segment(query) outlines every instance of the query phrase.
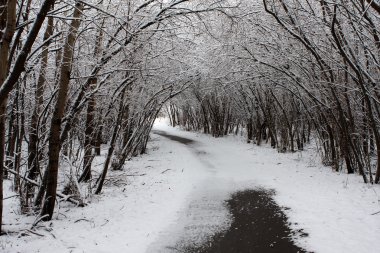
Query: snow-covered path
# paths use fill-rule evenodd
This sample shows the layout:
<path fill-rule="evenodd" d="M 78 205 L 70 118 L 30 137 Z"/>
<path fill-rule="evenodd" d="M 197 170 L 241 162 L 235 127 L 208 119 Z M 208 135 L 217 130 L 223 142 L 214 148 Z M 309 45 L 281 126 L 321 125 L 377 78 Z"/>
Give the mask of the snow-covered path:
<path fill-rule="evenodd" d="M 179 252 L 225 253 L 237 252 L 241 253 L 256 252 L 288 252 L 300 253 L 304 251 L 295 245 L 291 238 L 292 234 L 298 234 L 290 229 L 285 215 L 272 199 L 272 193 L 265 189 L 247 189 L 233 193 L 239 186 L 239 182 L 235 182 L 232 177 L 221 177 L 216 175 L 223 171 L 213 165 L 206 152 L 199 150 L 199 143 L 187 138 L 180 137 L 176 135 L 170 135 L 163 131 L 154 131 L 154 133 L 186 145 L 200 158 L 203 164 L 202 168 L 205 173 L 205 178 L 198 183 L 199 188 L 190 195 L 191 202 L 184 209 L 177 222 L 161 235 L 159 239 L 149 247 L 148 252 L 174 253 Z"/>
<path fill-rule="evenodd" d="M 278 204 L 285 207 L 293 230 L 302 229 L 310 236 L 297 239 L 297 244 L 311 251 L 324 253 L 351 252 L 378 252 L 379 247 L 378 236 L 380 232 L 380 216 L 371 214 L 380 211 L 380 186 L 363 185 L 359 176 L 334 173 L 328 168 L 322 166 L 314 150 L 291 154 L 280 154 L 268 147 L 256 147 L 234 137 L 216 139 L 200 134 L 186 132 L 168 127 L 164 122 L 157 122 L 154 129 L 174 135 L 195 140 L 194 146 L 190 147 L 164 137 L 153 135 L 148 155 L 136 158 L 128 162 L 124 172 L 111 172 L 111 177 L 123 179 L 116 185 L 107 186 L 103 195 L 92 197 L 91 203 L 83 208 L 72 208 L 62 205 L 56 216 L 58 220 L 45 224 L 51 231 L 38 230 L 44 237 L 30 236 L 17 238 L 13 235 L 0 237 L 0 248 L 7 252 L 126 252 L 130 253 L 157 252 L 166 252 L 158 249 L 182 238 L 184 229 L 188 232 L 185 236 L 196 242 L 202 241 L 216 231 L 223 230 L 230 225 L 229 214 L 223 203 L 231 193 L 241 189 L 262 187 L 276 190 L 275 200 Z M 9 225 L 9 230 L 26 227 L 22 224 L 33 222 L 33 217 L 21 217 L 14 208 L 17 204 L 15 199 L 6 200 L 4 222 L 21 223 L 19 227 Z M 189 217 L 188 208 L 194 206 L 194 200 L 204 197 L 210 199 L 210 195 L 215 200 L 212 204 L 213 213 L 202 213 L 203 208 L 194 207 L 201 212 L 192 212 L 196 217 Z M 204 224 L 204 230 L 193 232 L 191 224 L 194 220 Z"/>
<path fill-rule="evenodd" d="M 308 250 L 315 252 L 378 252 L 380 244 L 377 240 L 377 236 L 380 232 L 380 214 L 374 214 L 380 210 L 380 186 L 364 185 L 359 176 L 343 174 L 332 172 L 330 168 L 322 166 L 318 156 L 314 149 L 292 154 L 280 154 L 268 147 L 258 147 L 246 144 L 234 137 L 217 139 L 211 137 L 198 134 L 180 131 L 176 129 L 169 128 L 164 124 L 158 124 L 155 128 L 175 135 L 190 138 L 197 142 L 191 146 L 192 151 L 202 163 L 203 182 L 225 182 L 219 191 L 226 194 L 218 199 L 225 199 L 231 192 L 248 188 L 262 187 L 276 190 L 275 201 L 285 208 L 294 231 L 301 230 L 310 235 L 306 237 L 297 237 L 297 244 Z M 196 199 L 197 192 L 191 197 Z M 186 237 L 191 237 L 187 233 Z"/>

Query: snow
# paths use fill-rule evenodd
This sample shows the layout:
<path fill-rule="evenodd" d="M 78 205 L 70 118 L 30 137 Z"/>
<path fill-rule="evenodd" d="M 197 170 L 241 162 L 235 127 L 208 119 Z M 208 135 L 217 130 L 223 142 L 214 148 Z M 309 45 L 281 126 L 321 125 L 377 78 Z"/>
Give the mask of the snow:
<path fill-rule="evenodd" d="M 280 154 L 266 145 L 259 147 L 246 143 L 240 137 L 214 138 L 201 134 L 181 131 L 180 129 L 168 127 L 166 120 L 157 120 L 154 128 L 175 135 L 192 139 L 197 142 L 188 146 L 154 134 L 150 143 L 148 154 L 128 161 L 123 172 L 112 171 L 109 176 L 122 179 L 116 184 L 107 184 L 102 195 L 89 198 L 89 204 L 83 208 L 77 208 L 62 203 L 52 222 L 44 223 L 46 229 L 40 228 L 35 231 L 42 235 L 17 236 L 18 233 L 0 237 L 0 249 L 4 252 L 129 252 L 133 253 L 154 252 L 168 252 L 168 246 L 187 238 L 194 243 L 201 243 L 209 236 L 228 227 L 230 218 L 223 201 L 233 192 L 240 189 L 262 187 L 276 190 L 275 200 L 280 206 L 287 207 L 285 211 L 294 230 L 302 229 L 310 236 L 295 238 L 297 244 L 311 251 L 324 253 L 349 252 L 378 252 L 379 246 L 378 236 L 380 232 L 380 214 L 371 215 L 380 211 L 380 185 L 364 185 L 360 176 L 333 172 L 330 168 L 322 166 L 313 146 L 303 152 Z M 16 197 L 4 200 L 4 229 L 14 231 L 30 228 L 35 218 L 18 215 Z M 16 195 L 9 190 L 10 182 L 6 181 L 5 189 L 6 197 Z M 205 199 L 213 199 L 212 203 L 203 201 Z"/>

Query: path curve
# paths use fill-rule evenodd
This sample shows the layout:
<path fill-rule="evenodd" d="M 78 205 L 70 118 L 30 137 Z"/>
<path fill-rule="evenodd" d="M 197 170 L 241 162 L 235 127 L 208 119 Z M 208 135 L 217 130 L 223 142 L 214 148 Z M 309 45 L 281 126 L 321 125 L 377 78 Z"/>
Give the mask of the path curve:
<path fill-rule="evenodd" d="M 243 190 L 235 192 L 226 192 L 226 186 L 235 184 L 227 178 L 211 177 L 200 183 L 200 188 L 193 194 L 193 198 L 180 216 L 177 223 L 167 230 L 157 242 L 151 245 L 148 252 L 159 252 L 172 253 L 177 252 L 196 253 L 278 253 L 307 252 L 295 245 L 291 238 L 293 234 L 297 233 L 302 236 L 308 236 L 300 231 L 292 231 L 289 227 L 287 218 L 283 211 L 273 199 L 274 191 L 260 188 Z M 155 130 L 153 133 L 188 146 L 201 159 L 207 170 L 216 170 L 208 161 L 207 154 L 198 149 L 194 140 Z"/>

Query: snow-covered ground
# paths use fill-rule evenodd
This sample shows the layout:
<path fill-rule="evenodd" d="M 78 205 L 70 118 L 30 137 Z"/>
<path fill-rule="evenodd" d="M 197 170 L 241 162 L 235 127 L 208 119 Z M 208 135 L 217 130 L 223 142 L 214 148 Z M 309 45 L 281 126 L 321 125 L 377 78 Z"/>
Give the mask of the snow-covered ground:
<path fill-rule="evenodd" d="M 262 187 L 276 190 L 275 199 L 279 205 L 290 208 L 285 211 L 294 230 L 303 229 L 309 236 L 296 239 L 297 244 L 311 251 L 324 253 L 357 252 L 375 253 L 379 252 L 380 214 L 373 214 L 380 211 L 380 185 L 364 185 L 359 176 L 335 173 L 329 168 L 322 166 L 318 157 L 313 149 L 291 154 L 280 154 L 268 147 L 259 147 L 246 143 L 238 137 L 214 138 L 201 134 L 187 132 L 168 127 L 165 120 L 155 122 L 155 129 L 194 140 L 194 144 L 187 146 L 164 137 L 153 134 L 148 154 L 128 161 L 124 171 L 110 173 L 114 183 L 106 186 L 101 196 L 92 196 L 89 205 L 83 208 L 74 208 L 62 203 L 52 222 L 45 223 L 45 229 L 41 228 L 35 231 L 41 236 L 26 231 L 34 221 L 35 217 L 24 217 L 17 214 L 17 197 L 4 200 L 5 208 L 4 221 L 6 230 L 25 232 L 0 237 L 0 252 L 126 252 L 130 253 L 157 252 L 165 252 L 162 248 L 180 239 L 185 227 L 186 237 L 196 242 L 218 230 L 228 227 L 230 218 L 223 204 L 223 199 L 227 199 L 230 193 L 240 189 Z M 203 205 L 193 201 L 212 196 L 215 200 L 211 207 L 213 213 L 202 213 Z M 205 224 L 202 231 L 194 231 L 190 229 L 196 222 Z M 7 190 L 10 184 L 6 182 L 6 197 L 15 194 Z M 197 209 L 190 214 L 188 209 Z"/>

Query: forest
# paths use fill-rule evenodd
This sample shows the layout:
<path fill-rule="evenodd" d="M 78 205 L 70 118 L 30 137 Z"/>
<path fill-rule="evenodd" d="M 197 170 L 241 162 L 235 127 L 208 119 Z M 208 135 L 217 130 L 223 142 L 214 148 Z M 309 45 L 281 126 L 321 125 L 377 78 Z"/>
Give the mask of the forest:
<path fill-rule="evenodd" d="M 79 207 L 86 205 L 84 197 L 75 193 L 85 184 L 90 194 L 102 194 L 109 171 L 121 171 L 132 157 L 145 154 L 154 122 L 158 116 L 167 115 L 172 126 L 208 134 L 217 138 L 230 135 L 244 136 L 247 142 L 258 146 L 269 145 L 280 153 L 292 153 L 304 150 L 307 145 L 316 145 L 321 163 L 334 171 L 361 176 L 363 184 L 378 184 L 380 180 L 380 64 L 380 2 L 376 0 L 191 0 L 0 0 L 0 224 L 11 222 L 3 219 L 3 183 L 9 181 L 18 199 L 21 213 L 38 217 L 38 222 L 52 220 L 57 202 L 68 201 Z M 94 169 L 94 159 L 104 156 L 100 171 Z"/>

